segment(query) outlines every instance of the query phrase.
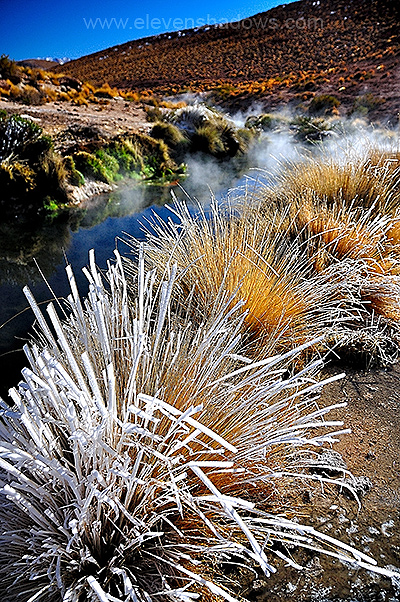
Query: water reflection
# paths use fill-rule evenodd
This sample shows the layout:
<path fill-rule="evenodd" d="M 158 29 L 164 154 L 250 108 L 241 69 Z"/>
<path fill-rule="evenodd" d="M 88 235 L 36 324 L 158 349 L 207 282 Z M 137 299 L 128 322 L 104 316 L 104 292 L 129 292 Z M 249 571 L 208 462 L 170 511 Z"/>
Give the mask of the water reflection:
<path fill-rule="evenodd" d="M 71 236 L 70 225 L 62 221 L 51 224 L 37 224 L 31 220 L 17 219 L 0 223 L 0 285 L 9 284 L 22 286 L 28 282 L 39 279 L 40 275 L 35 264 L 35 259 L 39 264 L 45 276 L 49 277 L 54 270 L 54 266 L 62 260 L 62 249 L 69 247 Z"/>
<path fill-rule="evenodd" d="M 57 297 L 63 297 L 69 294 L 64 271 L 67 260 L 71 263 L 77 276 L 78 285 L 84 295 L 87 290 L 87 283 L 81 271 L 82 267 L 87 264 L 89 248 L 95 248 L 98 266 L 105 269 L 107 260 L 112 257 L 116 238 L 124 230 L 140 238 L 141 234 L 138 224 L 138 218 L 152 211 L 162 212 L 164 203 L 171 200 L 171 186 L 149 186 L 133 184 L 124 186 L 110 195 L 103 195 L 91 200 L 80 210 L 65 218 L 44 224 L 31 218 L 16 217 L 13 221 L 3 221 L 0 226 L 0 396 L 6 397 L 8 388 L 18 382 L 25 359 L 21 349 L 34 320 L 21 289 L 27 284 L 32 289 L 37 300 L 43 303 L 52 298 L 52 290 Z M 43 275 L 48 282 L 49 288 L 44 281 Z"/>
<path fill-rule="evenodd" d="M 189 166 L 190 177 L 183 183 L 184 189 L 176 184 L 167 186 L 146 185 L 137 183 L 127 183 L 111 194 L 97 196 L 67 218 L 45 224 L 29 219 L 17 218 L 11 222 L 0 223 L 0 396 L 6 397 L 9 387 L 18 383 L 21 368 L 26 364 L 21 348 L 34 321 L 22 291 L 23 286 L 28 285 L 32 290 L 38 302 L 44 303 L 54 296 L 63 297 L 69 294 L 65 273 L 66 262 L 72 265 L 81 294 L 85 295 L 87 291 L 87 282 L 81 270 L 87 263 L 89 249 L 95 248 L 97 265 L 104 270 L 116 246 L 116 240 L 124 231 L 137 238 L 143 237 L 139 220 L 143 222 L 154 213 L 164 217 L 168 214 L 164 204 L 172 202 L 171 191 L 179 198 L 192 196 L 204 204 L 208 203 L 211 189 L 216 194 L 236 184 L 241 173 L 225 164 L 217 167 L 211 162 L 204 160 Z M 117 245 L 122 253 L 130 251 L 120 240 Z"/>

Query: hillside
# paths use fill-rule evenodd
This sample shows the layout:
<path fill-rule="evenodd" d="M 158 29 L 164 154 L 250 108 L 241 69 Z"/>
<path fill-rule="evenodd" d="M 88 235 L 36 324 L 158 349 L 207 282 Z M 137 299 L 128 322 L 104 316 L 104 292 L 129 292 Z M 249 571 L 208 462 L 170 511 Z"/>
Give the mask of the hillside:
<path fill-rule="evenodd" d="M 360 0 L 301 0 L 287 5 L 283 5 L 238 22 L 168 33 L 129 42 L 78 59 L 55 69 L 100 86 L 106 80 L 112 85 L 123 89 L 150 90 L 174 94 L 185 89 L 206 90 L 217 88 L 216 101 L 242 97 L 250 94 L 263 98 L 272 95 L 286 101 L 294 96 L 301 101 L 309 100 L 314 91 L 336 93 L 345 100 L 369 92 L 388 95 L 380 102 L 397 100 L 400 94 L 391 86 L 398 80 L 400 48 L 399 13 L 393 2 L 386 0 L 367 2 Z"/>

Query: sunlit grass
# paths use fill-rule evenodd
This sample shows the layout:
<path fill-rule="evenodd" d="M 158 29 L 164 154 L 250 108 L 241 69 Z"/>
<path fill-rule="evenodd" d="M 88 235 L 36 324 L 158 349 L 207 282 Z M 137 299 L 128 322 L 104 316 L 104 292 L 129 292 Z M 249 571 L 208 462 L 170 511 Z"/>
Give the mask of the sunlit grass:
<path fill-rule="evenodd" d="M 341 310 L 343 279 L 339 271 L 326 269 L 321 275 L 315 271 L 313 262 L 302 249 L 300 238 L 291 239 L 288 233 L 289 212 L 272 211 L 267 218 L 264 212 L 255 210 L 250 200 L 246 197 L 242 204 L 218 204 L 213 202 L 208 214 L 191 214 L 184 203 L 177 203 L 172 210 L 171 216 L 175 221 L 166 221 L 155 218 L 145 227 L 147 239 L 145 250 L 149 266 L 162 266 L 167 262 L 176 262 L 178 266 L 177 282 L 183 299 L 190 297 L 193 320 L 201 321 L 212 313 L 212 309 L 218 301 L 226 302 L 230 300 L 231 305 L 241 301 L 244 315 L 244 332 L 249 345 L 254 344 L 260 354 L 276 350 L 287 349 L 301 344 L 326 332 L 328 328 L 333 329 L 346 317 Z M 131 245 L 135 248 L 135 240 L 130 240 Z"/>
<path fill-rule="evenodd" d="M 396 149 L 389 150 L 371 143 L 358 150 L 352 147 L 341 158 L 330 152 L 323 153 L 319 159 L 315 157 L 286 164 L 279 175 L 277 195 L 284 201 L 291 203 L 297 196 L 306 193 L 311 193 L 328 204 L 336 203 L 362 207 L 366 209 L 370 209 L 372 214 L 376 213 L 394 215 L 398 210 L 400 199 L 400 152 Z"/>
<path fill-rule="evenodd" d="M 321 361 L 315 361 L 296 375 L 287 375 L 288 364 L 301 348 L 253 363 L 239 353 L 242 315 L 237 307 L 215 309 L 214 315 L 196 327 L 185 312 L 172 313 L 176 268 L 172 265 L 169 277 L 158 285 L 155 272 L 145 272 L 143 255 L 140 250 L 137 271 L 137 293 L 134 297 L 128 290 L 120 257 L 108 268 L 105 285 L 92 257 L 86 274 L 90 283 L 87 301 L 80 300 L 71 269 L 66 269 L 71 287 L 68 314 L 61 321 L 53 304 L 48 307 L 50 328 L 27 288 L 25 292 L 36 316 L 37 340 L 24 347 L 30 367 L 23 370 L 23 382 L 10 392 L 13 405 L 1 404 L 0 441 L 0 591 L 23 601 L 44 600 L 133 601 L 178 599 L 187 601 L 207 590 L 209 596 L 233 600 L 232 583 L 224 578 L 222 564 L 228 561 L 252 568 L 256 563 L 266 575 L 275 570 L 272 559 L 275 554 L 297 567 L 285 549 L 285 543 L 323 551 L 338 558 L 383 573 L 368 556 L 294 521 L 297 508 L 281 507 L 280 495 L 307 476 L 307 461 L 292 451 L 333 442 L 341 431 L 341 423 L 324 419 L 331 408 L 317 408 L 316 399 L 324 383 L 316 380 Z"/>

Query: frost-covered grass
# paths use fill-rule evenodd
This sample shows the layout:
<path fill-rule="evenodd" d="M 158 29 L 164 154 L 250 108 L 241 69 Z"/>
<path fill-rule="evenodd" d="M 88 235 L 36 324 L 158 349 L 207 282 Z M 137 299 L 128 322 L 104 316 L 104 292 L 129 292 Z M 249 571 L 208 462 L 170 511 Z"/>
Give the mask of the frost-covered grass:
<path fill-rule="evenodd" d="M 23 381 L 10 392 L 13 405 L 1 404 L 0 429 L 0 585 L 3 600 L 60 602 L 191 600 L 203 595 L 233 600 L 232 581 L 224 577 L 224 562 L 259 568 L 267 575 L 274 571 L 274 554 L 297 566 L 285 546 L 304 546 L 385 574 L 370 557 L 298 522 L 295 508 L 281 508 L 278 493 L 309 477 L 305 460 L 295 451 L 331 444 L 342 431 L 340 423 L 325 419 L 331 408 L 318 408 L 317 395 L 326 382 L 318 382 L 319 359 L 293 375 L 286 370 L 292 358 L 302 352 L 302 347 L 254 362 L 240 354 L 240 334 L 244 315 L 238 306 L 215 304 L 215 311 L 200 322 L 192 323 L 189 311 L 172 312 L 177 266 L 171 265 L 168 277 L 160 283 L 154 271 L 145 271 L 143 250 L 139 249 L 136 294 L 129 292 L 120 256 L 107 268 L 106 284 L 96 268 L 93 253 L 86 274 L 90 284 L 87 300 L 80 300 L 71 268 L 66 268 L 71 288 L 68 313 L 61 320 L 53 304 L 48 305 L 49 326 L 28 289 L 24 290 L 36 317 L 37 338 L 24 348 L 30 367 L 23 370 Z"/>
<path fill-rule="evenodd" d="M 398 211 L 400 196 L 400 154 L 398 145 L 364 141 L 360 144 L 360 136 L 358 132 L 357 141 L 347 140 L 348 148 L 336 153 L 330 148 L 319 157 L 312 156 L 299 161 L 286 162 L 277 180 L 277 191 L 273 192 L 286 202 L 291 202 L 305 192 L 310 192 L 320 199 L 325 199 L 329 205 L 335 202 L 343 202 L 348 205 L 370 209 L 372 215 L 383 214 L 395 215 Z"/>
<path fill-rule="evenodd" d="M 399 217 L 375 214 L 369 209 L 337 202 L 329 205 L 327 201 L 306 193 L 285 204 L 276 198 L 267 205 L 262 190 L 231 190 L 231 197 L 223 203 L 212 202 L 206 215 L 201 208 L 196 215 L 180 200 L 170 208 L 172 219 L 164 220 L 156 216 L 142 226 L 146 236 L 145 255 L 149 267 L 157 267 L 161 279 L 165 262 L 178 262 L 177 280 L 182 299 L 181 304 L 190 296 L 193 320 L 211 315 L 215 303 L 242 300 L 244 345 L 258 356 L 283 351 L 323 335 L 323 340 L 313 350 L 323 352 L 332 347 L 350 350 L 353 355 L 361 355 L 385 365 L 393 362 L 398 356 L 400 303 L 399 254 L 397 241 Z M 129 242 L 134 249 L 140 244 L 131 238 Z M 266 193 L 271 200 L 273 193 L 268 189 Z"/>
<path fill-rule="evenodd" d="M 171 219 L 166 221 L 156 217 L 143 227 L 146 235 L 145 256 L 149 266 L 158 268 L 160 278 L 166 262 L 176 262 L 178 267 L 177 284 L 184 306 L 186 298 L 190 297 L 192 317 L 196 320 L 212 315 L 215 304 L 236 303 L 239 299 L 242 304 L 244 341 L 253 348 L 252 352 L 262 356 L 298 346 L 335 330 L 352 316 L 352 307 L 343 308 L 343 298 L 348 295 L 342 268 L 327 269 L 321 274 L 314 269 L 314 257 L 308 257 L 298 236 L 290 237 L 287 223 L 290 218 L 288 211 L 273 210 L 266 218 L 265 212 L 255 210 L 251 195 L 231 203 L 212 203 L 207 215 L 200 209 L 199 215 L 191 213 L 184 202 L 177 202 L 171 209 Z M 134 249 L 139 243 L 131 238 L 130 243 Z M 322 340 L 314 349 L 324 347 Z"/>

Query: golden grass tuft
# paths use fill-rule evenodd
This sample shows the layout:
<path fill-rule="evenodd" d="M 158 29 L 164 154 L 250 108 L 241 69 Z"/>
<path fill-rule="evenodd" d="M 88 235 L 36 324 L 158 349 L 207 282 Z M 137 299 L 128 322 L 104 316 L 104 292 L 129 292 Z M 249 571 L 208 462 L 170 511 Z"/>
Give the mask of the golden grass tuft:
<path fill-rule="evenodd" d="M 327 268 L 321 275 L 314 269 L 313 262 L 302 249 L 300 238 L 290 239 L 286 227 L 289 216 L 288 212 L 281 214 L 277 211 L 268 216 L 254 209 L 247 199 L 241 207 L 228 204 L 223 206 L 213 203 L 209 214 L 192 215 L 184 205 L 178 203 L 172 211 L 179 224 L 156 219 L 147 230 L 146 256 L 149 267 L 158 267 L 168 261 L 178 265 L 178 281 L 183 299 L 191 298 L 193 320 L 200 321 L 210 315 L 210 309 L 219 300 L 234 305 L 240 301 L 244 315 L 245 338 L 255 353 L 273 352 L 299 345 L 326 332 L 328 328 L 335 329 L 343 318 L 341 304 L 344 293 L 340 272 Z M 346 318 L 351 314 L 351 309 L 347 308 Z"/>
<path fill-rule="evenodd" d="M 177 266 L 166 267 L 170 277 L 157 283 L 155 271 L 145 272 L 143 251 L 140 247 L 136 270 L 136 293 L 129 292 L 121 257 L 107 267 L 106 286 L 90 253 L 90 268 L 84 270 L 89 282 L 88 299 L 81 301 L 70 266 L 66 269 L 72 292 L 62 321 L 52 303 L 47 308 L 51 329 L 27 287 L 25 293 L 35 315 L 37 338 L 24 348 L 30 367 L 23 370 L 24 383 L 10 391 L 13 407 L 0 402 L 0 591 L 3 595 L 47 601 L 70 600 L 144 602 L 175 599 L 185 601 L 206 590 L 208 599 L 234 602 L 232 584 L 217 570 L 221 562 L 230 562 L 254 572 L 255 564 L 267 576 L 275 570 L 268 557 L 275 555 L 299 569 L 292 557 L 292 546 L 303 546 L 390 576 L 392 572 L 374 567 L 373 559 L 297 521 L 296 508 L 286 505 L 283 517 L 280 495 L 310 477 L 306 470 L 314 465 L 310 450 L 333 442 L 341 432 L 341 422 L 325 420 L 330 408 L 318 408 L 315 398 L 323 385 L 341 376 L 320 382 L 315 378 L 323 362 L 316 360 L 295 375 L 287 374 L 291 358 L 301 353 L 302 348 L 254 362 L 239 354 L 241 325 L 244 318 L 239 307 L 214 305 L 210 317 L 195 325 L 187 311 L 172 311 Z M 346 487 L 342 477 L 333 482 Z M 333 480 L 319 476 L 318 482 Z"/>
<path fill-rule="evenodd" d="M 326 199 L 322 200 L 313 193 L 307 192 L 294 198 L 289 207 L 287 220 L 285 225 L 289 237 L 300 239 L 308 256 L 313 259 L 315 267 L 319 272 L 333 264 L 347 259 L 362 260 L 378 272 L 383 271 L 382 263 L 389 251 L 393 251 L 392 238 L 395 234 L 396 220 L 386 216 L 375 215 L 371 210 L 366 210 L 361 207 L 349 205 L 342 201 L 329 204 Z M 390 242 L 388 233 L 394 228 Z M 264 208 L 267 220 L 269 211 Z"/>
<path fill-rule="evenodd" d="M 346 153 L 344 158 L 340 159 L 328 154 L 324 154 L 320 157 L 286 164 L 278 178 L 278 189 L 274 193 L 284 202 L 290 202 L 305 193 L 311 193 L 328 204 L 343 203 L 352 207 L 359 206 L 376 213 L 394 215 L 398 209 L 400 201 L 400 152 L 396 150 L 391 151 L 371 145 L 366 149 L 359 151 L 352 150 Z"/>

